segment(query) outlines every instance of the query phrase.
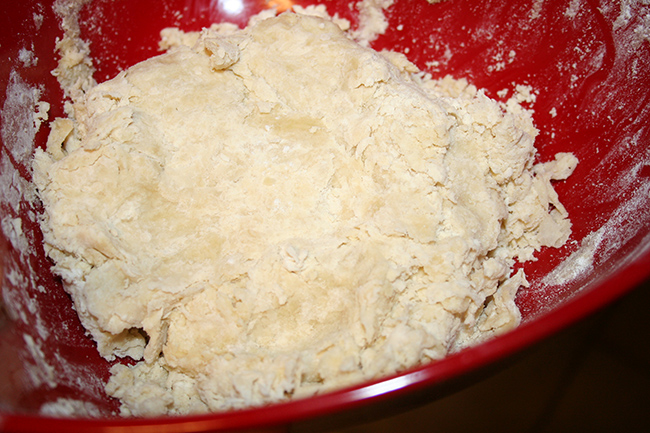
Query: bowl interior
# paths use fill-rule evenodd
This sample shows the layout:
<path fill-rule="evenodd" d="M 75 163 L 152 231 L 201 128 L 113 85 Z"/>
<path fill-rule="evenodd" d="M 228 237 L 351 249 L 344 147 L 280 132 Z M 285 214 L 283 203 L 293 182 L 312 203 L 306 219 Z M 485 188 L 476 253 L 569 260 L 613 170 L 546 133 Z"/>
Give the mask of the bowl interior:
<path fill-rule="evenodd" d="M 364 384 L 307 402 L 299 401 L 279 406 L 272 417 L 268 408 L 173 421 L 205 420 L 210 428 L 266 422 L 283 422 L 345 408 L 384 394 L 421 386 L 434 387 L 513 352 L 588 314 L 630 289 L 650 274 L 649 234 L 650 228 L 650 71 L 650 21 L 642 2 L 554 1 L 452 0 L 432 5 L 426 1 L 397 1 L 384 12 L 391 26 L 372 45 L 404 52 L 415 64 L 435 77 L 464 77 L 495 99 L 507 100 L 519 85 L 531 87 L 537 97 L 531 105 L 540 134 L 536 142 L 540 161 L 550 160 L 557 152 L 573 152 L 581 161 L 571 178 L 555 186 L 572 219 L 573 231 L 570 241 L 562 249 L 544 249 L 535 255 L 539 260 L 523 264 L 531 283 L 517 298 L 524 324 L 510 333 L 431 365 L 424 366 L 378 384 Z M 55 68 L 54 43 L 62 34 L 50 1 L 10 2 L 0 18 L 0 48 L 5 60 L 0 67 L 0 94 L 3 100 L 0 163 L 0 277 L 2 281 L 3 310 L 0 319 L 0 413 L 29 430 L 27 420 L 45 405 L 63 398 L 85 403 L 91 412 L 109 417 L 117 410 L 117 402 L 106 398 L 102 388 L 110 367 L 96 352 L 93 342 L 86 336 L 58 279 L 52 276 L 41 246 L 42 238 L 36 220 L 40 205 L 31 198 L 29 160 L 35 145 L 44 146 L 48 130 L 46 123 L 37 131 L 29 117 L 39 99 L 51 103 L 50 119 L 63 115 L 62 94 L 50 71 Z M 284 10 L 292 4 L 313 4 L 309 1 L 221 0 L 93 1 L 82 9 L 81 35 L 89 42 L 100 82 L 125 68 L 157 53 L 158 32 L 169 25 L 192 31 L 224 19 L 245 26 L 248 17 L 272 5 Z M 346 1 L 323 0 L 329 11 L 357 23 L 357 10 Z"/>

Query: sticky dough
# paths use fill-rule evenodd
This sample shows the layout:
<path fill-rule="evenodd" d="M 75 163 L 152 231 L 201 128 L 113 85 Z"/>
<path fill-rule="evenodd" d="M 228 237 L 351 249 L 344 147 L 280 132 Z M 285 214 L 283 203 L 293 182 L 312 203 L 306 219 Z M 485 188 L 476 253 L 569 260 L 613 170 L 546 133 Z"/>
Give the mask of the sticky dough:
<path fill-rule="evenodd" d="M 192 47 L 180 44 L 88 90 L 75 104 L 71 118 L 55 120 L 47 151 L 38 151 L 34 161 L 35 179 L 45 211 L 42 222 L 46 249 L 73 300 L 81 320 L 104 358 L 130 357 L 140 361 L 133 366 L 115 365 L 106 392 L 122 401 L 123 415 L 150 415 L 218 411 L 301 397 L 386 375 L 435 359 L 515 327 L 521 318 L 513 300 L 518 289 L 527 284 L 523 272 L 511 273 L 516 258 L 527 261 L 540 246 L 561 246 L 570 234 L 570 224 L 550 181 L 567 177 L 577 162 L 571 154 L 559 154 L 553 162 L 535 165 L 534 139 L 537 134 L 530 113 L 515 103 L 499 104 L 463 81 L 429 79 L 399 53 L 374 51 L 357 44 L 329 20 L 287 12 L 240 30 L 214 28 L 195 35 Z"/>

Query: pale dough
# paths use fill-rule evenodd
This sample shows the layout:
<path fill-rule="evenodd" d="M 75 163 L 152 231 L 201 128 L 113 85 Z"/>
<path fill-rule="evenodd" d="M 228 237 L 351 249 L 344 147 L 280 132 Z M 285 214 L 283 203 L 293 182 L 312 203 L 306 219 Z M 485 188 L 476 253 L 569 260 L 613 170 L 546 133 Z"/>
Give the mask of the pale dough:
<path fill-rule="evenodd" d="M 431 81 L 399 53 L 378 53 L 354 42 L 335 23 L 319 17 L 288 13 L 258 21 L 245 29 L 213 28 L 195 36 L 194 47 L 172 43 L 168 52 L 143 62 L 90 89 L 74 103 L 70 119 L 56 119 L 47 150 L 35 153 L 34 176 L 45 210 L 42 223 L 46 249 L 71 296 L 81 320 L 105 358 L 130 357 L 141 361 L 131 367 L 116 365 L 106 391 L 121 400 L 123 415 L 176 414 L 225 410 L 300 397 L 404 370 L 515 327 L 521 318 L 513 299 L 518 288 L 527 284 L 522 271 L 511 275 L 515 257 L 527 261 L 540 246 L 561 246 L 570 234 L 570 222 L 550 183 L 568 176 L 577 162 L 571 154 L 559 154 L 555 161 L 535 166 L 534 138 L 537 134 L 529 113 L 514 102 L 501 105 L 461 80 Z"/>

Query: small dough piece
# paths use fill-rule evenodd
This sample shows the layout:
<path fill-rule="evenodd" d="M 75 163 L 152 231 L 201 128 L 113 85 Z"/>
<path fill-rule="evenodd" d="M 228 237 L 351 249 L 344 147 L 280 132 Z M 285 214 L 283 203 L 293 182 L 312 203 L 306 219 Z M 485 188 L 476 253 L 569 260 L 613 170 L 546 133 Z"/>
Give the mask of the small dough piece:
<path fill-rule="evenodd" d="M 569 176 L 576 160 L 566 155 L 551 163 L 534 166 L 536 130 L 526 109 L 510 110 L 465 83 L 450 80 L 431 82 L 400 54 L 375 52 L 356 43 L 337 25 L 320 17 L 286 13 L 256 22 L 245 29 L 205 30 L 186 46 L 179 35 L 168 31 L 170 51 L 145 61 L 92 88 L 74 104 L 73 131 L 68 121 L 57 120 L 47 150 L 35 153 L 35 178 L 45 211 L 42 222 L 46 248 L 73 299 L 78 314 L 105 358 L 130 357 L 141 361 L 131 367 L 116 365 L 106 391 L 121 399 L 123 415 L 178 414 L 225 410 L 301 397 L 401 371 L 513 328 L 520 322 L 513 296 L 526 281 L 522 272 L 510 276 L 516 257 L 528 258 L 543 245 L 560 246 L 570 234 L 570 223 L 549 182 Z"/>

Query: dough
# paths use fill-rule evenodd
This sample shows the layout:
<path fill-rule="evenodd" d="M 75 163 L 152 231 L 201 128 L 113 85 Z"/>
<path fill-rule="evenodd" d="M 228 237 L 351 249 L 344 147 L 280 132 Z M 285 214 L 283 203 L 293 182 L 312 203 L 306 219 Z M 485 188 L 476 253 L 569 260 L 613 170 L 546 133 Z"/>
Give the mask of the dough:
<path fill-rule="evenodd" d="M 80 319 L 107 360 L 128 356 L 140 362 L 132 366 L 115 364 L 106 392 L 122 401 L 123 415 L 178 414 L 225 410 L 306 396 L 404 370 L 516 327 L 520 318 L 513 296 L 526 282 L 523 272 L 511 273 L 516 259 L 527 260 L 542 246 L 561 246 L 570 234 L 570 222 L 550 183 L 568 176 L 577 162 L 571 154 L 560 154 L 555 161 L 535 166 L 534 129 L 530 113 L 515 103 L 500 104 L 461 80 L 432 81 L 399 53 L 373 51 L 354 42 L 336 24 L 320 17 L 288 13 L 255 22 L 244 30 L 216 26 L 194 36 L 194 46 L 175 44 L 165 53 L 145 61 L 88 90 L 74 103 L 70 119 L 56 119 L 46 151 L 36 151 L 33 174 L 44 208 L 42 223 L 46 249 L 72 298 Z"/>

